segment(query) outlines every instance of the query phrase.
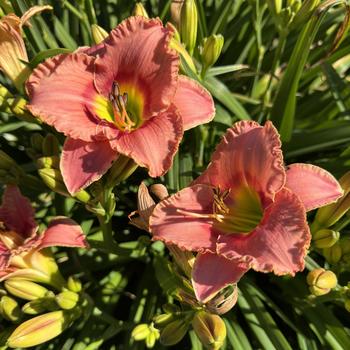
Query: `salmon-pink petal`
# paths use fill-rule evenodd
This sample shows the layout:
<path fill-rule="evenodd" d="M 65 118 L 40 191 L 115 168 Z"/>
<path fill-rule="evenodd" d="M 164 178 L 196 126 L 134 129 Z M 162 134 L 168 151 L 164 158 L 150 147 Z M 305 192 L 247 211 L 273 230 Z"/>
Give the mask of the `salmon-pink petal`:
<path fill-rule="evenodd" d="M 216 254 L 209 253 L 201 254 L 199 253 L 196 258 L 192 273 L 192 282 L 197 299 L 204 303 L 211 299 L 217 293 L 223 288 L 230 284 L 237 283 L 242 276 L 249 268 L 243 263 L 238 263 Z"/>
<path fill-rule="evenodd" d="M 35 69 L 25 85 L 31 102 L 27 106 L 30 111 L 46 123 L 54 127 L 59 131 L 70 137 L 87 141 L 93 141 L 95 136 L 102 132 L 102 128 L 98 128 L 101 121 L 94 113 L 94 105 L 97 94 L 94 85 L 94 58 L 82 53 L 75 53 L 66 55 L 59 55 L 46 60 Z"/>
<path fill-rule="evenodd" d="M 304 268 L 304 257 L 309 246 L 311 237 L 306 218 L 305 208 L 296 195 L 285 188 L 276 194 L 275 201 L 266 210 L 261 224 L 251 233 L 245 236 L 241 235 L 223 235 L 218 238 L 218 253 L 224 255 L 226 258 L 245 263 L 256 271 L 265 272 L 273 272 L 278 275 L 289 274 L 293 275 Z"/>
<path fill-rule="evenodd" d="M 12 230 L 26 238 L 33 234 L 37 226 L 37 225 L 34 219 L 34 211 L 29 200 L 21 194 L 17 186 L 12 185 L 8 185 L 5 190 L 2 200 L 2 205 L 0 208 L 0 221 L 4 222 L 7 227 Z"/>
<path fill-rule="evenodd" d="M 168 171 L 172 164 L 173 159 L 183 135 L 182 122 L 181 118 L 174 107 L 170 107 L 167 111 L 161 113 L 157 116 L 147 121 L 139 128 L 129 133 L 125 132 L 119 134 L 117 140 L 110 140 L 112 147 L 116 149 L 119 153 L 123 154 L 131 158 L 140 166 L 148 168 L 150 177 L 156 177 L 164 175 Z"/>
<path fill-rule="evenodd" d="M 96 85 L 98 89 L 103 95 L 108 96 L 112 85 L 113 81 L 117 81 L 119 85 L 128 85 L 137 86 L 142 92 L 145 98 L 144 118 L 148 118 L 167 108 L 173 100 L 176 90 L 179 62 L 179 58 L 177 52 L 169 48 L 169 42 L 173 34 L 171 29 L 163 27 L 162 22 L 158 19 L 147 19 L 138 15 L 137 17 L 129 17 L 116 27 L 104 41 L 105 47 L 105 52 L 96 62 Z"/>
<path fill-rule="evenodd" d="M 215 109 L 214 102 L 209 92 L 196 81 L 182 75 L 179 76 L 178 85 L 173 102 L 177 108 L 183 120 L 184 130 L 187 130 L 194 127 L 211 121 L 215 115 Z"/>
<path fill-rule="evenodd" d="M 217 234 L 213 231 L 212 222 L 205 219 L 187 215 L 186 213 L 207 214 L 212 213 L 213 197 L 213 192 L 211 187 L 206 185 L 196 185 L 196 186 L 185 188 L 174 195 L 160 202 L 155 208 L 150 218 L 150 229 L 154 239 L 163 241 L 167 244 L 174 244 L 183 249 L 203 252 L 209 250 L 215 253 Z"/>
<path fill-rule="evenodd" d="M 85 236 L 80 226 L 73 220 L 69 218 L 65 217 L 57 217 L 51 221 L 46 231 L 42 234 L 41 238 L 41 242 L 37 249 L 42 249 L 48 247 L 56 246 L 73 247 L 79 247 L 83 248 L 88 246 L 88 245 L 85 239 Z"/>
<path fill-rule="evenodd" d="M 1 271 L 5 269 L 9 266 L 9 263 L 11 255 L 11 251 L 0 241 L 0 278 L 1 276 Z"/>
<path fill-rule="evenodd" d="M 281 144 L 278 133 L 271 122 L 267 122 L 262 128 L 258 123 L 250 121 L 242 121 L 235 124 L 234 127 L 230 128 L 213 154 L 211 162 L 207 169 L 194 183 L 205 183 L 220 187 L 221 189 L 236 188 L 242 185 L 247 185 L 265 197 L 273 199 L 275 193 L 279 191 L 284 185 L 285 181 L 285 172 L 283 164 L 283 158 L 281 150 Z"/>
<path fill-rule="evenodd" d="M 304 205 L 307 211 L 332 203 L 342 196 L 343 191 L 337 180 L 327 171 L 319 167 L 309 164 L 304 164 L 296 163 L 288 166 L 287 169 L 286 187 L 288 188 L 297 195 Z"/>
<path fill-rule="evenodd" d="M 110 167 L 112 163 L 117 157 L 118 153 L 111 148 L 108 141 L 87 142 L 70 138 L 67 138 L 64 144 L 60 165 L 63 178 L 67 188 L 70 193 L 75 193 L 101 178 Z"/>

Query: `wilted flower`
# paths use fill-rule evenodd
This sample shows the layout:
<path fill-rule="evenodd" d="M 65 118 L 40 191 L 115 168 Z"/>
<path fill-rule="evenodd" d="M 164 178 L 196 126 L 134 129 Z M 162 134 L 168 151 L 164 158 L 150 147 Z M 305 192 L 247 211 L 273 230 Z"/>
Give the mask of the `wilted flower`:
<path fill-rule="evenodd" d="M 0 69 L 3 71 L 19 90 L 21 90 L 22 86 L 30 71 L 26 64 L 21 61 L 28 62 L 28 58 L 27 53 L 22 35 L 22 26 L 26 24 L 31 17 L 36 14 L 45 10 L 52 9 L 52 7 L 47 5 L 48 6 L 35 6 L 31 8 L 20 18 L 13 14 L 6 15 L 0 19 Z"/>
<path fill-rule="evenodd" d="M 289 274 L 293 275 L 304 268 L 304 258 L 311 238 L 306 219 L 306 211 L 333 202 L 343 194 L 338 182 L 326 171 L 310 164 L 292 164 L 285 170 L 279 136 L 271 122 L 267 122 L 264 127 L 253 121 L 243 121 L 236 124 L 228 131 L 212 156 L 212 160 L 206 171 L 188 187 L 158 204 L 155 208 L 150 219 L 150 228 L 154 238 L 163 241 L 167 244 L 175 244 L 180 248 L 198 252 L 193 270 L 192 280 L 197 298 L 204 303 L 226 285 L 236 283 L 249 268 L 262 272 L 273 272 L 278 275 Z"/>
<path fill-rule="evenodd" d="M 150 176 L 154 177 L 162 175 L 169 169 L 183 135 L 183 131 L 211 120 L 214 115 L 214 106 L 212 98 L 208 92 L 195 81 L 178 74 L 179 64 L 178 54 L 168 46 L 174 31 L 169 27 L 163 27 L 160 20 L 138 16 L 126 19 L 100 44 L 89 49 L 48 59 L 37 67 L 29 79 L 26 86 L 30 101 L 28 108 L 32 113 L 68 136 L 64 145 L 60 166 L 65 183 L 69 192 L 74 193 L 100 178 L 110 167 L 119 154 L 132 158 L 138 165 L 148 168 Z"/>
<path fill-rule="evenodd" d="M 84 235 L 79 225 L 69 218 L 63 217 L 59 217 L 51 221 L 47 229 L 41 235 L 38 231 L 38 226 L 34 219 L 34 211 L 28 199 L 22 196 L 19 190 L 16 186 L 8 185 L 5 190 L 0 209 L 0 281 L 14 277 L 52 284 L 57 288 L 61 281 L 57 266 L 54 260 L 44 248 L 55 246 L 76 247 L 87 247 Z"/>

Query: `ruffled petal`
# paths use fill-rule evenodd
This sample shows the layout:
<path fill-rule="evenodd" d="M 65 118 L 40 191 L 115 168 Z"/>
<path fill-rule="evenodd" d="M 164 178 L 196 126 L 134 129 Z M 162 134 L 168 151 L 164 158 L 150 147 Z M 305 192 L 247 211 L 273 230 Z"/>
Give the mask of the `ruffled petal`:
<path fill-rule="evenodd" d="M 172 165 L 173 158 L 177 150 L 183 135 L 182 121 L 175 108 L 171 107 L 166 111 L 147 121 L 139 128 L 129 133 L 125 132 L 119 134 L 117 140 L 110 140 L 112 147 L 120 153 L 132 158 L 138 165 L 147 168 L 151 177 L 156 177 L 164 175 Z"/>
<path fill-rule="evenodd" d="M 40 244 L 37 249 L 41 249 L 54 246 L 75 247 L 79 247 L 84 248 L 89 247 L 85 239 L 85 236 L 80 226 L 76 222 L 69 218 L 65 217 L 57 217 L 51 221 L 46 231 L 42 235 Z"/>
<path fill-rule="evenodd" d="M 224 255 L 226 258 L 245 263 L 256 271 L 265 272 L 273 272 L 277 275 L 289 274 L 293 275 L 304 268 L 304 258 L 310 243 L 311 235 L 306 219 L 306 215 L 304 207 L 296 195 L 285 189 L 276 194 L 275 200 L 265 212 L 262 222 L 253 232 L 246 236 L 238 235 L 228 235 L 220 236 L 218 240 L 218 253 Z"/>
<path fill-rule="evenodd" d="M 64 181 L 69 192 L 73 194 L 88 186 L 93 182 L 101 178 L 107 171 L 110 167 L 112 163 L 117 157 L 118 153 L 111 148 L 108 141 L 92 142 L 88 142 L 67 138 L 64 144 L 60 165 L 60 167 Z"/>
<path fill-rule="evenodd" d="M 110 93 L 113 81 L 117 81 L 119 85 L 130 85 L 141 90 L 145 97 L 144 118 L 147 119 L 153 115 L 165 110 L 171 103 L 174 97 L 176 89 L 179 64 L 179 58 L 177 52 L 169 48 L 169 42 L 173 34 L 171 29 L 163 27 L 162 22 L 158 19 L 147 19 L 138 15 L 137 17 L 129 17 L 116 27 L 104 41 L 105 47 L 105 52 L 96 62 L 96 86 L 101 93 L 106 96 Z"/>
<path fill-rule="evenodd" d="M 278 133 L 271 122 L 267 122 L 262 128 L 258 123 L 250 121 L 242 121 L 235 124 L 233 128 L 229 129 L 212 156 L 212 160 L 207 169 L 194 183 L 205 183 L 220 187 L 221 189 L 236 188 L 240 187 L 241 185 L 251 187 L 264 197 L 273 199 L 274 195 L 285 185 L 285 172 L 283 164 L 283 158 L 281 150 L 281 144 Z"/>
<path fill-rule="evenodd" d="M 313 165 L 296 163 L 288 166 L 287 169 L 286 187 L 296 194 L 304 205 L 306 210 L 307 211 L 332 203 L 342 196 L 343 191 L 337 180 L 327 171 L 319 167 Z"/>
<path fill-rule="evenodd" d="M 154 239 L 163 241 L 167 244 L 174 244 L 183 249 L 193 251 L 201 251 L 199 252 L 210 251 L 215 252 L 217 235 L 213 229 L 212 224 L 209 220 L 188 215 L 185 213 L 207 214 L 212 213 L 213 197 L 213 192 L 211 186 L 201 185 L 185 188 L 174 195 L 160 202 L 155 208 L 150 218 L 150 229 Z M 179 212 L 181 210 L 185 212 Z"/>
<path fill-rule="evenodd" d="M 103 137 L 102 133 L 104 128 L 108 128 L 109 124 L 104 122 L 97 117 L 95 112 L 98 94 L 94 86 L 94 58 L 82 53 L 74 53 L 66 55 L 59 55 L 47 60 L 36 68 L 26 83 L 26 88 L 31 102 L 27 106 L 30 111 L 46 123 L 54 127 L 59 131 L 73 138 L 91 142 L 98 136 Z"/>
<path fill-rule="evenodd" d="M 197 299 L 204 303 L 211 299 L 216 294 L 227 285 L 237 283 L 242 276 L 249 268 L 246 264 L 234 262 L 216 254 L 207 253 L 203 254 L 198 254 L 196 258 L 192 273 L 192 282 Z"/>
<path fill-rule="evenodd" d="M 20 193 L 18 187 L 12 185 L 8 185 L 5 190 L 2 200 L 2 205 L 0 208 L 0 221 L 3 221 L 8 228 L 12 230 L 26 238 L 30 236 L 36 231 L 37 225 L 34 219 L 34 211 L 29 200 Z"/>
<path fill-rule="evenodd" d="M 197 82 L 185 76 L 179 76 L 178 86 L 176 92 L 173 102 L 182 117 L 184 128 L 186 130 L 211 121 L 215 115 L 215 109 L 214 102 L 209 92 Z"/>

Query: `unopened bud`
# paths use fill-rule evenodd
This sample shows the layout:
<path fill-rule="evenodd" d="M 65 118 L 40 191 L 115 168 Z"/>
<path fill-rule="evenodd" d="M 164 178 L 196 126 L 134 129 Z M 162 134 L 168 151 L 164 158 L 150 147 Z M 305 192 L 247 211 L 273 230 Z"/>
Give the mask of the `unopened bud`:
<path fill-rule="evenodd" d="M 74 277 L 70 276 L 68 279 L 67 284 L 68 289 L 73 292 L 78 293 L 82 290 L 82 285 L 79 279 L 78 279 Z"/>
<path fill-rule="evenodd" d="M 317 248 L 329 248 L 333 246 L 339 239 L 340 235 L 339 232 L 328 229 L 322 229 L 313 234 L 313 237 L 312 237 L 314 245 Z"/>
<path fill-rule="evenodd" d="M 59 155 L 60 150 L 59 143 L 56 137 L 52 134 L 47 134 L 44 139 L 43 142 L 42 149 L 43 147 L 43 154 L 44 156 L 48 156 Z"/>
<path fill-rule="evenodd" d="M 42 150 L 44 138 L 41 134 L 37 133 L 35 133 L 31 136 L 30 140 L 31 142 L 31 146 L 37 153 L 41 154 L 42 152 Z"/>
<path fill-rule="evenodd" d="M 61 311 L 55 311 L 38 316 L 30 319 L 18 326 L 10 336 L 7 341 L 7 345 L 12 348 L 25 348 L 35 346 L 43 343 L 52 339 L 62 333 L 68 324 L 71 318 L 64 311 L 60 310 Z"/>
<path fill-rule="evenodd" d="M 131 334 L 131 337 L 136 341 L 138 341 L 146 339 L 148 335 L 149 335 L 151 331 L 148 324 L 138 324 L 133 330 Z"/>
<path fill-rule="evenodd" d="M 331 290 L 332 289 L 336 287 L 337 283 L 337 278 L 336 276 L 332 271 L 326 270 L 322 268 L 317 268 L 319 269 L 315 269 L 308 273 L 307 278 L 307 282 L 309 286 L 310 291 L 313 295 L 318 296 L 324 295 L 330 292 Z"/>
<path fill-rule="evenodd" d="M 346 299 L 344 303 L 344 308 L 345 306 L 346 311 L 350 312 L 350 299 Z"/>
<path fill-rule="evenodd" d="M 181 250 L 181 249 L 174 245 L 169 245 L 168 248 L 176 263 L 185 274 L 187 276 L 191 279 L 193 265 L 195 260 L 195 258 L 192 252 L 186 251 Z"/>
<path fill-rule="evenodd" d="M 341 219 L 346 213 L 350 207 L 350 171 L 345 174 L 339 179 L 339 183 L 342 188 L 344 192 L 343 196 L 337 200 L 337 202 L 331 204 L 318 209 L 315 218 L 315 223 L 311 226 L 315 226 L 327 228 L 333 225 Z"/>
<path fill-rule="evenodd" d="M 41 313 L 45 311 L 47 311 L 47 307 L 45 299 L 38 299 L 28 302 L 22 306 L 22 309 L 23 313 L 31 315 L 36 315 Z"/>
<path fill-rule="evenodd" d="M 39 169 L 38 172 L 44 183 L 52 190 L 60 194 L 65 196 L 69 196 L 69 194 L 63 182 L 63 179 L 61 173 L 58 169 L 44 168 L 43 169 Z"/>
<path fill-rule="evenodd" d="M 42 168 L 46 168 L 51 169 L 49 168 L 58 169 L 59 167 L 60 160 L 59 156 L 49 156 L 45 157 L 42 157 L 38 159 L 37 160 L 37 166 L 40 170 Z"/>
<path fill-rule="evenodd" d="M 192 55 L 196 44 L 197 37 L 198 17 L 197 9 L 196 5 L 195 0 L 185 0 L 183 4 L 181 9 L 180 22 L 180 33 L 182 41 L 185 45 L 191 55 Z"/>
<path fill-rule="evenodd" d="M 71 309 L 75 307 L 79 299 L 79 295 L 77 293 L 70 291 L 64 291 L 60 293 L 55 298 L 57 303 L 62 309 L 67 310 Z"/>
<path fill-rule="evenodd" d="M 163 328 L 167 325 L 174 320 L 174 315 L 169 313 L 165 313 L 167 314 L 162 314 L 155 316 L 153 320 L 155 324 L 158 328 Z"/>
<path fill-rule="evenodd" d="M 101 27 L 96 24 L 92 24 L 91 27 L 91 31 L 93 40 L 95 44 L 99 44 L 100 43 L 108 36 L 108 32 Z"/>
<path fill-rule="evenodd" d="M 223 36 L 219 34 L 219 35 L 214 34 L 204 40 L 202 55 L 203 69 L 205 71 L 210 67 L 215 64 L 219 57 L 223 48 L 224 40 Z"/>
<path fill-rule="evenodd" d="M 145 340 L 146 347 L 149 348 L 153 348 L 155 344 L 156 340 L 158 340 L 160 336 L 160 333 L 158 329 L 154 328 L 153 324 L 151 324 L 150 327 L 150 332 L 147 336 Z"/>
<path fill-rule="evenodd" d="M 328 263 L 333 264 L 337 264 L 340 260 L 342 257 L 342 250 L 341 245 L 337 242 L 332 246 L 328 248 L 324 248 L 323 250 L 323 254 L 326 259 Z"/>
<path fill-rule="evenodd" d="M 148 14 L 146 10 L 141 2 L 137 2 L 139 3 L 136 3 L 133 11 L 133 15 L 136 16 L 142 16 L 146 18 L 149 18 Z"/>
<path fill-rule="evenodd" d="M 36 283 L 29 281 L 21 279 L 12 278 L 5 281 L 4 284 L 7 291 L 13 295 L 22 299 L 29 300 L 34 300 L 40 298 L 42 298 L 49 292 L 48 289 Z"/>
<path fill-rule="evenodd" d="M 11 297 L 5 295 L 1 297 L 0 304 L 0 312 L 3 317 L 8 320 L 12 322 L 17 322 L 21 317 L 21 310 L 19 307 L 17 302 Z"/>
<path fill-rule="evenodd" d="M 212 313 L 219 315 L 225 314 L 233 308 L 237 302 L 238 298 L 238 289 L 236 284 L 232 285 L 230 285 L 223 289 L 210 300 L 206 303 L 206 306 L 208 310 Z"/>
<path fill-rule="evenodd" d="M 205 348 L 209 349 L 214 350 L 220 349 L 224 342 L 226 337 L 226 327 L 224 322 L 220 316 L 211 314 L 207 312 L 203 311 L 197 312 L 192 321 L 192 325 L 195 332 L 201 342 Z"/>
<path fill-rule="evenodd" d="M 189 325 L 186 321 L 182 319 L 178 319 L 170 323 L 161 331 L 160 340 L 161 344 L 168 346 L 174 345 L 181 341 L 186 334 L 188 329 Z"/>

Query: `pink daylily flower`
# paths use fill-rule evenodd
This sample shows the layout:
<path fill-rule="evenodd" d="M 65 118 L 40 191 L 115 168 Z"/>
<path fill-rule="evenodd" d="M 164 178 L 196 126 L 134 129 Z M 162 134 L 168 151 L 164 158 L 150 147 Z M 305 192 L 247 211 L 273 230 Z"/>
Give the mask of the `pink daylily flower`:
<path fill-rule="evenodd" d="M 38 233 L 38 226 L 34 219 L 34 211 L 28 199 L 22 195 L 17 187 L 12 185 L 8 185 L 5 190 L 0 209 L 0 281 L 13 277 L 33 280 L 46 283 L 52 282 L 52 273 L 57 274 L 56 265 L 48 252 L 42 249 L 54 246 L 75 247 L 87 248 L 87 242 L 80 226 L 74 221 L 66 217 L 58 217 L 52 220 L 46 230 L 42 234 Z"/>
<path fill-rule="evenodd" d="M 192 274 L 192 280 L 197 298 L 204 302 L 208 300 L 220 290 L 229 284 L 236 283 L 247 270 L 251 268 L 260 272 L 272 272 L 277 275 L 294 274 L 304 268 L 304 260 L 311 238 L 306 218 L 306 211 L 334 202 L 344 193 L 339 184 L 333 176 L 321 168 L 307 164 L 293 164 L 285 168 L 278 133 L 270 121 L 263 126 L 251 121 L 241 121 L 229 129 L 214 153 L 211 162 L 205 172 L 188 187 L 158 204 L 150 217 L 150 228 L 154 238 L 163 241 L 167 244 L 175 244 L 181 248 L 198 252 Z"/>
<path fill-rule="evenodd" d="M 146 167 L 152 177 L 162 176 L 170 167 L 184 131 L 213 119 L 215 112 L 212 97 L 203 87 L 193 80 L 179 74 L 179 55 L 168 45 L 173 35 L 173 30 L 169 27 L 164 27 L 159 19 L 148 19 L 137 16 L 128 18 L 118 25 L 102 43 L 89 49 L 81 49 L 77 52 L 48 59 L 37 67 L 27 82 L 26 87 L 30 100 L 28 108 L 32 113 L 67 136 L 60 165 L 64 180 L 69 192 L 74 193 L 100 178 L 110 167 L 120 153 L 133 159 L 139 166 Z"/>

